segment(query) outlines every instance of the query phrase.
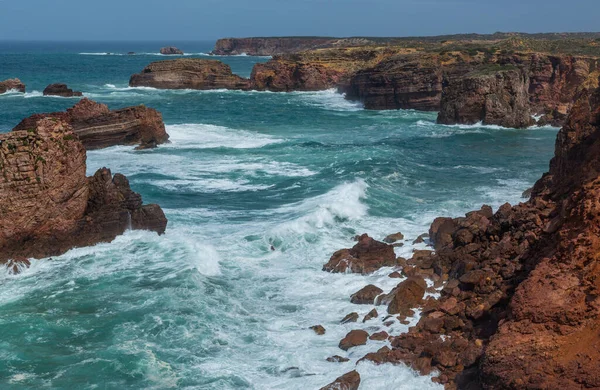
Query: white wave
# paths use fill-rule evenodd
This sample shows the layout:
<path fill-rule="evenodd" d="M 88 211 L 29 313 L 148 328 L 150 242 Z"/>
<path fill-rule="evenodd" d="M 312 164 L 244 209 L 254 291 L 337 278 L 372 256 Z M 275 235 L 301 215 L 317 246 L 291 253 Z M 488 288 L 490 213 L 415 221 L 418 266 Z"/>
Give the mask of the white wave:
<path fill-rule="evenodd" d="M 364 110 L 362 103 L 350 101 L 345 99 L 345 95 L 338 93 L 336 89 L 331 89 L 323 91 L 309 92 L 304 91 L 294 92 L 290 93 L 299 96 L 306 104 L 335 111 L 360 111 Z"/>
<path fill-rule="evenodd" d="M 221 126 L 205 124 L 182 124 L 180 125 L 167 125 L 167 131 L 170 136 L 171 143 L 164 146 L 168 148 L 197 148 L 201 149 L 216 148 L 226 148 L 243 149 L 260 148 L 269 145 L 279 143 L 285 141 L 265 134 L 243 130 L 237 130 Z"/>
<path fill-rule="evenodd" d="M 249 180 L 239 179 L 241 180 L 235 180 L 212 178 L 208 178 L 196 177 L 198 178 L 186 179 L 164 180 L 154 180 L 142 181 L 140 182 L 159 187 L 171 191 L 181 192 L 188 191 L 203 193 L 233 192 L 258 191 L 268 189 L 272 187 L 272 185 L 266 185 L 250 184 Z"/>
<path fill-rule="evenodd" d="M 124 54 L 120 53 L 102 52 L 81 52 L 83 53 L 79 53 L 79 55 L 94 56 L 123 56 L 127 54 Z"/>
<path fill-rule="evenodd" d="M 44 97 L 43 93 L 39 91 L 35 90 L 30 92 L 27 92 L 23 93 L 16 90 L 10 90 L 3 94 L 0 94 L 0 97 L 13 98 L 31 98 Z M 47 96 L 45 97 L 51 98 L 54 96 Z"/>

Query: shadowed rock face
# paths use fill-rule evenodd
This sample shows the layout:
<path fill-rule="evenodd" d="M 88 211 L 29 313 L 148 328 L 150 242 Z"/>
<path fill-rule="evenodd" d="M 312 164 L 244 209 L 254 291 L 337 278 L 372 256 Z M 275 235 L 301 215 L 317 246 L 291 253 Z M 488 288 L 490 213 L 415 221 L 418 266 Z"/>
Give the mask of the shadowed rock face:
<path fill-rule="evenodd" d="M 480 122 L 488 124 L 514 128 L 526 128 L 536 123 L 532 118 L 528 93 L 529 79 L 525 73 L 517 69 L 507 70 L 492 70 L 480 71 L 476 70 L 450 83 L 444 90 L 441 103 L 441 109 L 437 121 L 442 124 L 474 124 Z"/>
<path fill-rule="evenodd" d="M 330 384 L 326 386 L 321 388 L 320 390 L 358 390 L 359 388 L 361 379 L 359 373 L 356 371 L 352 371 L 338 378 Z"/>
<path fill-rule="evenodd" d="M 66 84 L 57 83 L 49 85 L 44 89 L 43 94 L 45 96 L 55 96 L 68 97 L 83 96 L 82 92 L 76 91 L 72 91 L 74 90 L 68 88 Z"/>
<path fill-rule="evenodd" d="M 4 81 L 0 81 L 0 94 L 6 93 L 6 92 L 11 90 L 15 90 L 19 92 L 24 93 L 26 89 L 26 86 L 19 79 L 15 78 L 16 79 L 9 79 Z"/>
<path fill-rule="evenodd" d="M 63 120 L 48 117 L 38 120 L 33 127 L 27 130 L 10 132 L 0 136 L 0 262 L 27 257 L 44 257 L 62 254 L 71 248 L 109 241 L 129 228 L 146 229 L 164 233 L 167 221 L 160 207 L 153 205 L 143 205 L 140 195 L 132 192 L 125 176 L 117 174 L 113 177 L 108 169 L 101 169 L 92 178 L 86 178 L 86 151 L 71 126 Z"/>
<path fill-rule="evenodd" d="M 169 136 L 166 132 L 161 114 L 156 110 L 143 106 L 130 107 L 118 110 L 112 111 L 105 105 L 85 98 L 65 112 L 46 114 L 37 114 L 25 119 L 15 127 L 14 131 L 32 129 L 39 120 L 46 117 L 59 118 L 69 123 L 87 150 L 103 148 L 116 145 L 138 145 L 139 149 L 151 148 L 168 141 Z"/>
<path fill-rule="evenodd" d="M 154 62 L 147 66 L 141 73 L 133 75 L 130 79 L 129 85 L 133 87 L 151 87 L 161 89 L 194 89 L 199 90 L 224 89 L 241 90 L 250 88 L 250 84 L 249 80 L 233 74 L 229 66 L 217 60 L 191 59 L 179 59 Z"/>

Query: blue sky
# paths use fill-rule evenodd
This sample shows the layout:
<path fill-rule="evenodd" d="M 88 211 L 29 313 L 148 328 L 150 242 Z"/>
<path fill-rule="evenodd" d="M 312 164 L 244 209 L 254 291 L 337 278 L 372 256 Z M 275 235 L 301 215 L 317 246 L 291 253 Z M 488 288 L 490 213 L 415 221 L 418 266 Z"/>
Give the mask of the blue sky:
<path fill-rule="evenodd" d="M 432 35 L 469 32 L 490 33 L 497 31 L 544 32 L 557 31 L 600 31 L 600 0 L 352 0 L 99 0 L 0 0 L 0 40 L 207 40 L 225 37 L 293 35 L 356 36 L 399 36 Z"/>

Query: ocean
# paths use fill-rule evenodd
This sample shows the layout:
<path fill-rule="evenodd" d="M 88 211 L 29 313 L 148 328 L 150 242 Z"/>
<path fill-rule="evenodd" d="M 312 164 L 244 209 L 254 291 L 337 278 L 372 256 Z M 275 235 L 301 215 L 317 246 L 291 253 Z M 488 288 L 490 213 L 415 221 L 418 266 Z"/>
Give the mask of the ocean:
<path fill-rule="evenodd" d="M 367 111 L 358 103 L 347 101 L 335 91 L 280 93 L 228 91 L 171 91 L 128 87 L 128 78 L 151 62 L 166 58 L 157 54 L 161 46 L 176 45 L 194 58 L 205 58 L 215 42 L 110 42 L 50 43 L 0 42 L 0 80 L 17 77 L 27 85 L 27 93 L 0 94 L 0 132 L 10 131 L 21 119 L 34 113 L 65 110 L 77 103 L 77 98 L 42 97 L 46 85 L 60 81 L 113 109 L 141 104 L 161 111 L 172 141 L 153 150 L 137 151 L 122 145 L 88 153 L 87 170 L 90 175 L 103 166 L 127 176 L 134 191 L 141 193 L 146 203 L 160 203 L 170 221 L 165 236 L 133 230 L 110 243 L 72 250 L 63 256 L 33 261 L 31 268 L 16 276 L 0 269 L 0 389 L 317 389 L 354 368 L 357 359 L 388 344 L 374 341 L 345 352 L 338 348 L 339 341 L 352 329 L 361 328 L 371 333 L 382 330 L 398 336 L 418 321 L 384 327 L 385 307 L 378 307 L 379 319 L 341 325 L 340 320 L 350 312 L 366 315 L 373 306 L 350 304 L 350 295 L 370 283 L 389 291 L 401 280 L 389 278 L 390 267 L 372 275 L 330 274 L 320 270 L 335 250 L 353 246 L 352 237 L 365 232 L 378 239 L 400 231 L 406 236 L 405 246 L 395 249 L 399 256 L 409 257 L 415 246 L 410 243 L 438 216 L 459 216 L 486 203 L 492 206 L 523 201 L 521 195 L 547 170 L 558 129 L 550 127 L 519 130 L 488 126 L 442 126 L 435 123 L 436 113 L 412 111 Z M 433 389 L 442 388 L 405 367 L 359 363 L 363 389 Z M 253 65 L 269 58 L 238 56 L 218 57 L 240 75 L 249 76 Z M 329 363 L 324 360 L 333 354 L 350 358 L 348 363 Z M 321 323 L 328 331 L 319 337 L 308 327 Z"/>

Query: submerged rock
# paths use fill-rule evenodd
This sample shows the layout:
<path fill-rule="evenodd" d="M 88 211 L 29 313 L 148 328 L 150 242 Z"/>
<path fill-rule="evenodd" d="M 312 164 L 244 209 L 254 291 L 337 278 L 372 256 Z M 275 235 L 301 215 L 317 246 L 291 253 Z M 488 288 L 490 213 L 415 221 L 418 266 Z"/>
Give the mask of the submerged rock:
<path fill-rule="evenodd" d="M 314 325 L 316 326 L 311 326 L 310 329 L 314 331 L 317 335 L 323 335 L 326 333 L 326 329 L 323 326 L 319 325 Z"/>
<path fill-rule="evenodd" d="M 11 259 L 35 257 L 39 258 L 61 254 L 72 248 L 110 241 L 130 228 L 153 230 L 160 234 L 164 233 L 168 221 L 158 205 L 143 205 L 141 196 L 132 191 L 126 178 L 118 173 L 113 177 L 109 169 L 100 169 L 92 178 L 86 178 L 86 152 L 76 133 L 68 123 L 57 118 L 40 118 L 28 130 L 15 131 L 0 135 L 0 166 L 3 173 L 0 178 L 0 261 L 5 262 Z"/>
<path fill-rule="evenodd" d="M 206 90 L 220 89 L 239 90 L 246 90 L 251 89 L 251 84 L 249 80 L 233 74 L 231 70 L 230 66 L 216 60 L 196 59 L 187 59 L 180 59 L 154 62 L 148 65 L 141 73 L 132 75 L 130 79 L 129 85 L 133 87 L 149 87 L 161 89 L 183 89 Z"/>
<path fill-rule="evenodd" d="M 23 93 L 25 93 L 26 89 L 26 86 L 17 78 L 13 78 L 15 79 L 9 79 L 4 81 L 0 81 L 0 94 L 2 94 L 12 90 L 17 91 Z"/>
<path fill-rule="evenodd" d="M 138 145 L 139 149 L 151 148 L 168 141 L 169 136 L 166 132 L 164 123 L 159 112 L 143 105 L 111 111 L 106 105 L 84 98 L 73 107 L 64 112 L 45 114 L 36 114 L 20 122 L 12 131 L 33 129 L 39 120 L 45 118 L 55 118 L 68 122 L 76 134 L 87 150 L 98 149 L 116 145 Z"/>
<path fill-rule="evenodd" d="M 74 91 L 68 88 L 66 84 L 57 83 L 49 85 L 44 89 L 43 94 L 45 96 L 51 96 L 72 97 L 83 96 L 83 93 L 78 91 Z"/>

